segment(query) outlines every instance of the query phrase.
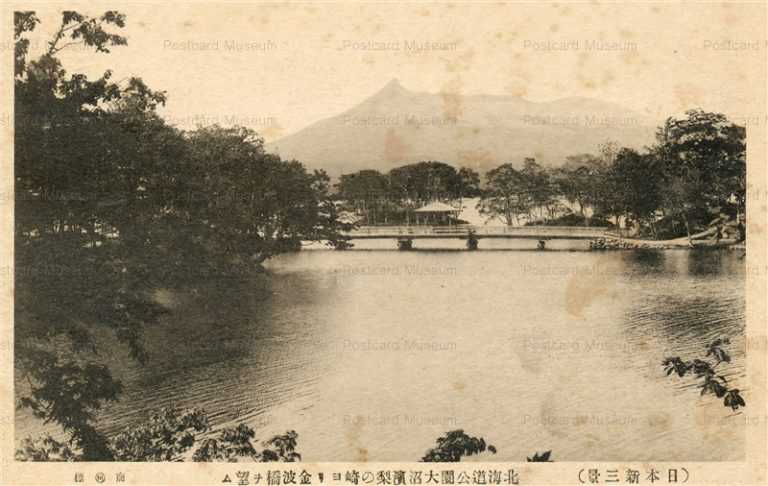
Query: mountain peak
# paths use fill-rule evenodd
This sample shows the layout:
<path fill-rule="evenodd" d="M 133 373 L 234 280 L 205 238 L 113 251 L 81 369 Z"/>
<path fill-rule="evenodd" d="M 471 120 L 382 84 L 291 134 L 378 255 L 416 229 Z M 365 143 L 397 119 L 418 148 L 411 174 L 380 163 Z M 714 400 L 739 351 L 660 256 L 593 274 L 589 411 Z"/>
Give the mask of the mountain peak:
<path fill-rule="evenodd" d="M 279 147 L 281 158 L 300 160 L 312 168 L 324 168 L 332 177 L 368 168 L 385 172 L 396 166 L 426 160 L 437 160 L 459 166 L 466 165 L 485 172 L 504 162 L 521 163 L 527 157 L 534 157 L 545 166 L 558 166 L 568 155 L 592 152 L 607 139 L 616 140 L 624 146 L 634 148 L 649 144 L 653 140 L 654 129 L 629 110 L 608 103 L 580 98 L 540 102 L 531 102 L 505 95 L 465 95 L 460 100 L 461 117 L 457 120 L 450 117 L 456 108 L 454 99 L 437 94 L 408 90 L 396 79 L 391 79 L 371 96 L 340 114 L 320 121 L 268 145 L 268 151 Z"/>
<path fill-rule="evenodd" d="M 389 103 L 401 99 L 410 92 L 403 87 L 397 78 L 392 78 L 379 90 L 366 99 L 366 102 L 371 102 L 378 106 L 382 103 Z M 365 102 L 361 106 L 368 106 Z"/>
<path fill-rule="evenodd" d="M 392 78 L 382 89 L 380 92 L 383 93 L 400 93 L 408 91 L 405 89 L 397 78 Z"/>

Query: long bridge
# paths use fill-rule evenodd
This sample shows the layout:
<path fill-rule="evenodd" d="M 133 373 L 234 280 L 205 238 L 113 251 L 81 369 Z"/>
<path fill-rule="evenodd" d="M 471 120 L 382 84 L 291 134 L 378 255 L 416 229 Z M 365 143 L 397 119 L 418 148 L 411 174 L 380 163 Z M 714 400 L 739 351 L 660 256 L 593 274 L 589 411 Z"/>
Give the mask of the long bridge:
<path fill-rule="evenodd" d="M 558 239 L 579 240 L 591 240 L 607 236 L 606 229 L 599 227 L 549 226 L 486 226 L 460 225 L 440 226 L 415 225 L 411 226 L 362 226 L 345 233 L 351 240 L 360 239 L 396 239 L 400 249 L 410 249 L 414 239 L 431 239 L 462 238 L 468 240 L 474 240 L 474 248 L 468 243 L 469 249 L 476 249 L 478 240 L 484 238 L 530 239 L 538 240 L 538 247 L 544 249 L 546 241 Z"/>

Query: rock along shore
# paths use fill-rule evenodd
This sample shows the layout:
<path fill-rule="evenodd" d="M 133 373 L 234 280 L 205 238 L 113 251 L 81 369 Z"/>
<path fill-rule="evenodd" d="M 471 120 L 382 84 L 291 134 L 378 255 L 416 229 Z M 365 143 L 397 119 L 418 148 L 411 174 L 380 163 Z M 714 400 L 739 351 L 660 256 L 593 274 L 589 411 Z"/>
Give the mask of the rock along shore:
<path fill-rule="evenodd" d="M 683 238 L 659 241 L 655 240 L 644 240 L 614 237 L 601 237 L 590 241 L 589 246 L 590 250 L 626 250 L 649 249 L 687 249 L 704 247 L 713 248 L 745 249 L 745 242 L 738 243 L 732 239 L 722 239 L 718 241 L 711 239 L 703 239 L 693 240 L 693 248 L 689 243 L 687 238 Z"/>

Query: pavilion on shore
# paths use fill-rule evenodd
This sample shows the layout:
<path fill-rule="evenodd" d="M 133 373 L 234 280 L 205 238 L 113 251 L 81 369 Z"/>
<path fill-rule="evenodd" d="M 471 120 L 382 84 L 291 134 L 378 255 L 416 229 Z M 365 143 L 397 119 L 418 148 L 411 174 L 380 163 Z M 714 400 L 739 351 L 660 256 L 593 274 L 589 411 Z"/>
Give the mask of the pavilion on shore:
<path fill-rule="evenodd" d="M 446 225 L 455 224 L 461 211 L 461 210 L 447 204 L 437 201 L 435 201 L 415 210 L 416 222 L 417 225 L 425 224 L 426 225 Z"/>

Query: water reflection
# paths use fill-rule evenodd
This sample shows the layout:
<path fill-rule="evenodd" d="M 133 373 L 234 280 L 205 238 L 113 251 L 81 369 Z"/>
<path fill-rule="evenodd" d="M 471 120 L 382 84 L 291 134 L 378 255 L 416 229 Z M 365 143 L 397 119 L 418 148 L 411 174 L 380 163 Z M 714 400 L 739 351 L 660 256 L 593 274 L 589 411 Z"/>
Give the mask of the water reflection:
<path fill-rule="evenodd" d="M 743 430 L 727 420 L 731 412 L 711 397 L 701 397 L 691 383 L 666 377 L 659 363 L 665 356 L 702 357 L 707 344 L 716 337 L 731 337 L 733 358 L 726 375 L 735 382 L 744 380 L 744 261 L 729 252 L 701 251 L 576 252 L 453 252 L 309 251 L 280 257 L 269 262 L 269 278 L 240 281 L 209 280 L 184 293 L 164 295 L 173 312 L 146 333 L 152 359 L 146 367 L 135 366 L 116 354 L 111 365 L 128 386 L 122 401 L 102 414 L 111 431 L 141 418 L 147 411 L 170 403 L 207 408 L 217 427 L 244 421 L 257 429 L 260 439 L 292 428 L 299 432 L 299 449 L 305 460 L 417 460 L 443 432 L 457 427 L 486 438 L 500 449 L 494 460 L 518 461 L 537 450 L 554 450 L 556 460 L 743 460 Z M 40 430 L 36 420 L 20 415 L 17 425 L 21 437 Z M 717 434 L 734 442 L 714 440 Z"/>

